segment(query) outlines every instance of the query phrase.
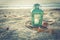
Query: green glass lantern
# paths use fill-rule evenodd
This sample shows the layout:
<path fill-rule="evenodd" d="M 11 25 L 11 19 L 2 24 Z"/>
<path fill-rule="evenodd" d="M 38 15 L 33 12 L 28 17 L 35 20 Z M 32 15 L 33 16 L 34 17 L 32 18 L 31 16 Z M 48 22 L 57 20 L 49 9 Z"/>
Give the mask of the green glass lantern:
<path fill-rule="evenodd" d="M 36 4 L 35 3 L 34 8 L 32 11 L 32 26 L 34 27 L 38 27 L 42 25 L 43 15 L 43 11 L 40 9 L 39 8 L 40 4 Z"/>

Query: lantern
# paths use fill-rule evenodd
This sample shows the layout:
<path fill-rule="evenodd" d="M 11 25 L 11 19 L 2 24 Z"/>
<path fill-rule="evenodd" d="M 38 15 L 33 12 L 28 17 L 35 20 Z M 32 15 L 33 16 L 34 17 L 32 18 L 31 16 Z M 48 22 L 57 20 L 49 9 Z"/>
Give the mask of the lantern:
<path fill-rule="evenodd" d="M 32 26 L 34 27 L 38 27 L 42 25 L 43 15 L 43 11 L 40 9 L 39 8 L 40 4 L 36 4 L 35 3 L 34 8 L 32 11 Z"/>

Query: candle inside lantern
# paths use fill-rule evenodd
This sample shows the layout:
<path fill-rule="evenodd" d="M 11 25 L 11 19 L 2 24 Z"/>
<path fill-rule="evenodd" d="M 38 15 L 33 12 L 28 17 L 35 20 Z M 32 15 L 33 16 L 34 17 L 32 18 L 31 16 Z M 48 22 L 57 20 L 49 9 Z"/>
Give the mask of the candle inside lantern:
<path fill-rule="evenodd" d="M 35 21 L 34 19 L 35 24 L 38 24 L 39 23 L 40 15 L 39 14 L 35 14 L 34 17 Z"/>

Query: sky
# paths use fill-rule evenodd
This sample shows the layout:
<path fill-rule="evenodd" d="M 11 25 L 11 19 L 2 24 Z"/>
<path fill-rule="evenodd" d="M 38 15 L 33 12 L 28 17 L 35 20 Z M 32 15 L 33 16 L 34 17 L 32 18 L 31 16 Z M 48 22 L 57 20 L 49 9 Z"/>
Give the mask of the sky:
<path fill-rule="evenodd" d="M 15 7 L 23 7 L 24 6 L 24 7 L 29 7 L 32 6 L 33 4 L 38 3 L 41 4 L 42 6 L 45 6 L 45 5 L 48 6 L 49 5 L 49 6 L 52 5 L 52 6 L 56 6 L 55 4 L 57 4 L 57 6 L 59 6 L 60 7 L 59 5 L 60 5 L 60 0 L 0 0 L 0 9 L 2 7 L 8 6 L 9 7 L 11 6 L 12 7 L 12 6 L 15 6 Z M 46 4 L 47 4 L 47 5 Z M 59 4 L 59 5 L 58 5 Z"/>

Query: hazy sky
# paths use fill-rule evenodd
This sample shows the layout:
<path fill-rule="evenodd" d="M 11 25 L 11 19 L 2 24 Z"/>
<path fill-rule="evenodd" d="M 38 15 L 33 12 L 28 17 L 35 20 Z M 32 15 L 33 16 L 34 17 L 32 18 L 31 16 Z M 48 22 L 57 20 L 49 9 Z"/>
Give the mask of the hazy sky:
<path fill-rule="evenodd" d="M 39 4 L 46 3 L 60 3 L 60 0 L 0 0 L 0 5 L 31 5 L 35 3 L 41 3 Z"/>
<path fill-rule="evenodd" d="M 32 5 L 36 3 L 42 4 L 41 5 L 44 4 L 45 5 L 45 4 L 48 4 L 48 5 L 50 4 L 50 5 L 53 4 L 52 6 L 59 6 L 60 7 L 60 0 L 0 0 L 0 8 L 5 8 L 6 7 L 7 8 L 7 5 L 8 7 L 12 7 L 13 6 L 13 9 L 14 7 L 16 8 L 16 7 L 26 7 L 27 8 L 27 7 L 30 7 Z M 54 4 L 58 4 L 58 5 L 54 5 Z M 28 6 L 26 7 L 26 6 Z M 46 5 L 47 6 L 47 5 Z"/>

